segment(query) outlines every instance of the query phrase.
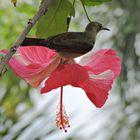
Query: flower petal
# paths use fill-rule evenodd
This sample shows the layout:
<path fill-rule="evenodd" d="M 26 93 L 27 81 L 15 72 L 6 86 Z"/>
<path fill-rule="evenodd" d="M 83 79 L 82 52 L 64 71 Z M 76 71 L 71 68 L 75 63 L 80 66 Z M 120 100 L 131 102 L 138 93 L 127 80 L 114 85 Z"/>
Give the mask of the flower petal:
<path fill-rule="evenodd" d="M 36 46 L 25 46 L 27 47 L 22 46 L 18 48 L 17 53 L 21 55 L 19 56 L 22 57 L 25 62 L 26 60 L 26 63 L 32 63 L 30 64 L 34 63 L 38 63 L 41 64 L 48 63 L 55 55 L 56 57 L 56 53 L 50 49 L 46 47 Z"/>
<path fill-rule="evenodd" d="M 110 69 L 111 70 L 114 72 L 114 78 L 115 78 L 119 75 L 121 68 L 121 61 L 119 57 L 117 56 L 116 52 L 112 49 L 103 49 L 101 50 L 100 50 L 95 53 L 93 53 L 88 56 L 83 58 L 80 62 L 80 64 L 86 67 L 88 71 L 89 70 L 90 70 L 95 74 L 99 74 L 105 71 Z"/>
<path fill-rule="evenodd" d="M 107 70 L 109 71 L 106 71 L 98 75 L 96 75 L 90 74 L 90 79 L 81 84 L 80 87 L 84 90 L 85 90 L 87 96 L 93 104 L 97 107 L 102 107 L 107 99 L 109 90 L 111 89 L 113 81 L 114 75 L 112 71 L 111 70 Z"/>
<path fill-rule="evenodd" d="M 62 86 L 69 85 L 71 85 L 77 87 L 80 85 L 77 85 L 88 79 L 89 77 L 86 69 L 83 67 L 77 64 L 65 64 L 60 66 L 58 66 L 60 67 L 56 69 L 50 76 L 45 83 L 45 86 L 41 89 L 41 93 L 45 93 Z"/>
<path fill-rule="evenodd" d="M 25 47 L 19 47 L 16 54 L 13 56 L 9 62 L 9 64 L 13 71 L 20 77 L 29 83 L 31 86 L 36 87 L 48 76 L 52 73 L 60 63 L 60 59 L 58 55 L 53 51 L 47 48 L 38 46 L 27 46 Z"/>

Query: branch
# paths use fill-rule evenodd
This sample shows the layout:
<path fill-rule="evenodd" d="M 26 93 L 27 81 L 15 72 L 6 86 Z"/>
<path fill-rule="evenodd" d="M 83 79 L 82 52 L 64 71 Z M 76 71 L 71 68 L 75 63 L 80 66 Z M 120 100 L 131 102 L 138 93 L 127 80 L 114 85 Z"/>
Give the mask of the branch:
<path fill-rule="evenodd" d="M 38 11 L 34 16 L 33 18 L 28 21 L 27 25 L 23 31 L 19 36 L 17 40 L 14 45 L 10 48 L 10 50 L 3 58 L 0 62 L 0 75 L 2 75 L 3 74 L 5 70 L 4 69 L 7 64 L 16 51 L 23 41 L 28 33 L 29 33 L 32 28 L 41 17 L 48 11 L 48 7 L 52 0 L 43 0 L 43 2 L 42 2 L 40 7 Z"/>

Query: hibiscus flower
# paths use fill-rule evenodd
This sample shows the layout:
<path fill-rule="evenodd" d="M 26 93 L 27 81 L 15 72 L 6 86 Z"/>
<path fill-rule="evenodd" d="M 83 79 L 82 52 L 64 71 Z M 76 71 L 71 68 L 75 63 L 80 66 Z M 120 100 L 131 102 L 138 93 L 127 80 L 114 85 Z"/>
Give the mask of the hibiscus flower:
<path fill-rule="evenodd" d="M 83 89 L 91 102 L 97 107 L 102 107 L 105 103 L 108 97 L 108 93 L 112 87 L 113 82 L 119 74 L 121 69 L 121 60 L 113 49 L 102 49 L 96 52 L 83 57 L 78 64 L 71 60 L 66 63 L 62 63 L 61 58 L 57 53 L 45 47 L 37 46 L 33 46 L 23 47 L 23 46 L 18 48 L 17 53 L 13 56 L 9 62 L 9 64 L 12 69 L 18 76 L 26 81 L 33 87 L 39 86 L 42 81 L 46 78 L 45 85 L 41 89 L 41 93 L 43 94 L 48 92 L 59 87 L 61 88 L 59 111 L 57 113 L 56 121 L 56 125 L 62 129 L 66 132 L 66 128 L 70 126 L 69 123 L 69 119 L 64 109 L 62 100 L 63 98 L 63 86 L 70 85 L 74 87 L 78 87 Z M 4 54 L 7 54 L 7 50 L 0 51 Z"/>

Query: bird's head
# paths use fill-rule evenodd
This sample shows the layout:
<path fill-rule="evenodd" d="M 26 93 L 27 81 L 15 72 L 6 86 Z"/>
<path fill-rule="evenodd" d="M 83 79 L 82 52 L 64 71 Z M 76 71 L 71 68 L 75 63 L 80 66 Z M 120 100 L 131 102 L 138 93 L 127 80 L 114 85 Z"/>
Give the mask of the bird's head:
<path fill-rule="evenodd" d="M 97 22 L 90 22 L 86 27 L 86 31 L 88 31 L 93 32 L 93 31 L 97 33 L 102 30 L 104 30 L 111 31 L 107 28 L 103 27 L 101 23 Z"/>

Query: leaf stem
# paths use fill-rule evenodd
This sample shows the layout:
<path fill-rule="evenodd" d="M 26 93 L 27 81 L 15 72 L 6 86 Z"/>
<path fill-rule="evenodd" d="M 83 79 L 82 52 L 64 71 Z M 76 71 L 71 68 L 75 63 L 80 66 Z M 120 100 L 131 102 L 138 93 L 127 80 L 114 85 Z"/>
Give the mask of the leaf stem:
<path fill-rule="evenodd" d="M 91 19 L 90 19 L 85 7 L 84 2 L 83 4 L 83 0 L 80 0 L 82 4 L 84 10 L 87 18 L 90 23 L 91 21 Z"/>

